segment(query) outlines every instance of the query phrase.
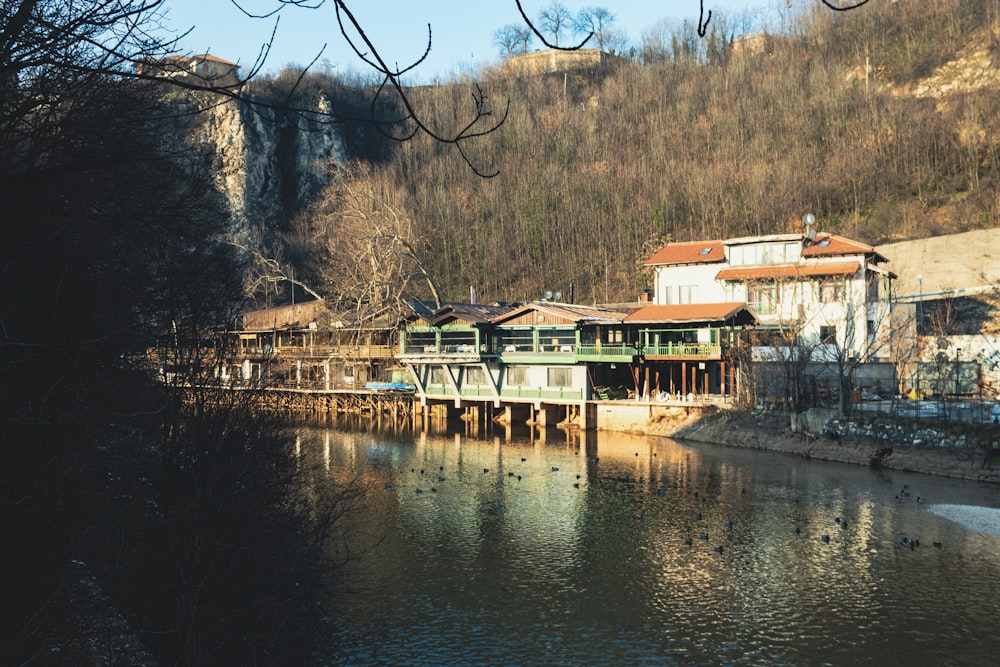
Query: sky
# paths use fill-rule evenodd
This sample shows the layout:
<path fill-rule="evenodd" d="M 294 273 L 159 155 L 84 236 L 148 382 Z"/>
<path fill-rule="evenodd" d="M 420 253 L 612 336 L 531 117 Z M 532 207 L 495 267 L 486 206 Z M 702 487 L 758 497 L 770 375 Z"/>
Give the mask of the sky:
<path fill-rule="evenodd" d="M 307 0 L 314 8 L 287 6 L 274 18 L 249 18 L 229 0 L 166 0 L 167 15 L 164 24 L 174 38 L 183 35 L 180 44 L 182 53 L 196 54 L 209 53 L 239 63 L 245 71 L 253 65 L 278 20 L 277 33 L 262 71 L 273 73 L 288 65 L 305 66 L 319 56 L 316 67 L 342 73 L 366 71 L 364 64 L 351 52 L 337 26 L 333 3 L 321 0 Z M 499 59 L 500 52 L 493 44 L 494 32 L 503 25 L 522 22 L 515 0 L 485 0 L 460 2 L 455 0 L 348 0 L 347 5 L 380 53 L 391 64 L 408 65 L 420 57 L 427 45 L 427 23 L 431 24 L 432 40 L 430 56 L 404 82 L 412 84 L 439 82 Z M 705 15 L 711 10 L 722 13 L 769 6 L 774 0 L 559 0 L 574 13 L 587 6 L 608 8 L 615 16 L 614 27 L 626 32 L 632 44 L 640 44 L 644 32 L 661 20 L 698 22 L 703 1 Z M 236 0 L 250 13 L 262 15 L 279 5 L 278 0 Z M 552 0 L 522 0 L 522 7 L 533 20 Z"/>

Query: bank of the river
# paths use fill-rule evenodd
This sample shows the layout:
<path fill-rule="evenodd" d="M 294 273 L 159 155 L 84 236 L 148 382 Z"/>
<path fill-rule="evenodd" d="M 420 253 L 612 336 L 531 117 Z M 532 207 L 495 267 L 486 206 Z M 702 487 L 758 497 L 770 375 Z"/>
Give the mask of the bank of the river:
<path fill-rule="evenodd" d="M 814 409 L 793 418 L 791 414 L 775 411 L 751 411 L 729 410 L 709 414 L 692 423 L 681 424 L 670 436 L 676 439 L 779 452 L 817 459 L 994 483 L 1000 483 L 1000 427 L 989 424 L 966 424 L 956 425 L 904 422 L 886 419 L 838 419 L 835 411 Z"/>

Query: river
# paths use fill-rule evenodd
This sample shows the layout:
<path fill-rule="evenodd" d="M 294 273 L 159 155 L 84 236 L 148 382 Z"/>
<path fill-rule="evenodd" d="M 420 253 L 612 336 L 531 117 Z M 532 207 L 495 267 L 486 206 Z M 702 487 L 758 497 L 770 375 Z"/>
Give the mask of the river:
<path fill-rule="evenodd" d="M 1000 537 L 971 529 L 934 512 L 944 505 L 1000 509 L 1000 489 L 967 482 L 814 461 L 785 455 L 614 433 L 533 432 L 480 438 L 463 434 L 381 433 L 313 427 L 301 429 L 298 447 L 332 479 L 358 478 L 367 486 L 364 505 L 354 516 L 356 558 L 345 568 L 351 587 L 337 596 L 326 665 L 888 665 L 994 665 L 1000 652 L 1000 634 L 992 624 L 1000 617 Z"/>

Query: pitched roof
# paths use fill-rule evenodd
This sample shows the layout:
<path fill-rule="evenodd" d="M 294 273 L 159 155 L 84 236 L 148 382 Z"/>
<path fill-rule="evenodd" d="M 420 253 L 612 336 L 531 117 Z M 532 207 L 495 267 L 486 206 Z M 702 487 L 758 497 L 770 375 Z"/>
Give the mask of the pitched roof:
<path fill-rule="evenodd" d="M 495 318 L 514 310 L 514 305 L 449 303 L 443 305 L 441 309 L 434 312 L 428 319 L 434 324 L 438 325 L 450 320 L 458 320 L 473 323 L 483 323 L 490 322 Z"/>
<path fill-rule="evenodd" d="M 828 262 L 819 264 L 799 265 L 782 265 L 751 267 L 735 267 L 723 269 L 715 276 L 715 280 L 754 280 L 813 277 L 839 275 L 853 275 L 860 267 L 859 262 Z"/>
<path fill-rule="evenodd" d="M 875 251 L 874 247 L 829 233 L 819 233 L 809 244 L 804 247 L 801 253 L 803 257 L 811 257 L 853 255 L 859 254 L 872 256 L 873 261 L 877 263 L 889 261 L 885 257 Z"/>
<path fill-rule="evenodd" d="M 644 265 L 682 264 L 703 263 L 714 263 L 724 261 L 725 257 L 723 242 L 718 240 L 706 241 L 671 243 L 667 244 L 646 261 Z"/>
<path fill-rule="evenodd" d="M 624 322 L 633 323 L 675 323 L 698 322 L 718 322 L 735 319 L 740 320 L 740 324 L 749 324 L 756 323 L 756 318 L 743 302 L 725 302 L 719 303 L 685 304 L 651 305 L 646 306 L 626 317 Z"/>
<path fill-rule="evenodd" d="M 530 311 L 536 311 L 562 318 L 578 324 L 589 322 L 621 322 L 626 313 L 618 311 L 606 310 L 588 306 L 551 302 L 540 302 L 536 301 L 509 311 L 493 319 L 495 324 L 502 324 L 506 321 L 516 318 Z"/>
<path fill-rule="evenodd" d="M 310 322 L 316 322 L 328 327 L 331 314 L 324 300 L 312 300 L 314 301 L 303 302 L 254 311 L 242 313 L 243 329 L 248 330 L 265 330 L 304 327 L 308 326 Z"/>

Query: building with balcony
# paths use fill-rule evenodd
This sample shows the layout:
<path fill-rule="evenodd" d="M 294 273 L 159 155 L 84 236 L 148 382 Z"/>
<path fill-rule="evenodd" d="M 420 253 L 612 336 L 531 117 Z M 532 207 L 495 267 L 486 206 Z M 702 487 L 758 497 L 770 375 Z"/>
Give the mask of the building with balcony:
<path fill-rule="evenodd" d="M 684 306 L 654 306 L 645 302 L 607 308 L 541 301 L 517 306 L 450 305 L 422 316 L 405 327 L 397 360 L 410 369 L 421 402 L 449 401 L 458 407 L 469 401 L 491 404 L 498 408 L 503 404 L 560 405 L 582 406 L 589 401 L 628 396 L 649 399 L 685 398 L 735 395 L 738 384 L 738 367 L 731 361 L 730 350 L 757 320 L 743 303 Z"/>
<path fill-rule="evenodd" d="M 779 339 L 786 341 L 792 337 L 808 346 L 817 361 L 842 352 L 858 359 L 889 358 L 890 310 L 893 274 L 882 266 L 889 261 L 868 245 L 831 234 L 810 232 L 805 234 L 787 234 L 667 244 L 644 263 L 654 270 L 654 303 L 661 305 L 684 305 L 718 303 L 745 303 L 757 318 L 763 334 L 769 330 L 783 334 Z M 760 337 L 763 344 L 767 342 L 766 335 Z"/>
<path fill-rule="evenodd" d="M 397 352 L 398 322 L 383 318 L 370 321 L 351 313 L 338 313 L 331 310 L 323 300 L 307 302 L 248 312 L 242 315 L 234 332 L 237 342 L 232 354 L 232 361 L 220 370 L 224 379 L 231 376 L 236 380 L 263 387 L 314 390 L 351 389 L 364 387 L 367 382 L 383 378 Z"/>

